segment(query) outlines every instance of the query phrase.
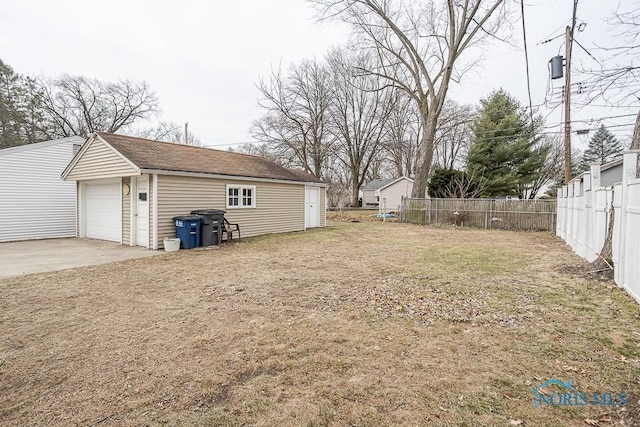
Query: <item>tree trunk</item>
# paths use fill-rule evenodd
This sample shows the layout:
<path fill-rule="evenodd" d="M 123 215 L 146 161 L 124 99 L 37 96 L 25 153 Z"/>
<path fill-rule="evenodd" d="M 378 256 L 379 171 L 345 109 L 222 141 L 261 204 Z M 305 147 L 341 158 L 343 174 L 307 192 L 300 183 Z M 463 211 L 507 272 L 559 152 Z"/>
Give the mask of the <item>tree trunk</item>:
<path fill-rule="evenodd" d="M 599 273 L 608 277 L 612 278 L 614 272 L 612 268 L 614 266 L 612 258 L 612 244 L 615 214 L 613 204 L 612 205 L 609 214 L 609 218 L 606 237 L 602 248 L 600 252 L 600 256 L 594 261 L 591 264 L 595 272 L 603 269 L 606 274 Z"/>
<path fill-rule="evenodd" d="M 425 124 L 420 146 L 419 155 L 419 160 L 416 166 L 414 183 L 412 193 L 412 198 L 425 198 L 426 191 L 430 174 L 430 169 L 432 164 L 434 152 L 434 144 L 436 128 L 436 121 L 427 116 L 423 118 Z"/>
<path fill-rule="evenodd" d="M 595 270 L 605 270 L 609 273 L 609 277 L 613 277 L 612 243 L 615 215 L 613 203 L 610 210 L 606 238 L 600 253 L 600 257 L 595 260 L 592 264 Z M 636 121 L 630 149 L 640 149 L 640 111 L 636 117 Z M 638 169 L 635 176 L 640 176 L 640 162 L 638 162 Z M 612 201 L 613 199 L 613 193 L 612 195 Z"/>
<path fill-rule="evenodd" d="M 632 139 L 630 149 L 640 149 L 640 110 L 637 115 Z"/>
<path fill-rule="evenodd" d="M 358 207 L 359 205 L 359 190 L 358 181 L 354 178 L 352 178 L 352 207 Z"/>
<path fill-rule="evenodd" d="M 640 110 L 637 115 L 631 144 L 630 149 L 640 149 Z M 636 178 L 640 176 L 640 162 L 638 161 L 636 174 Z M 640 154 L 639 155 L 639 160 L 640 160 Z"/>

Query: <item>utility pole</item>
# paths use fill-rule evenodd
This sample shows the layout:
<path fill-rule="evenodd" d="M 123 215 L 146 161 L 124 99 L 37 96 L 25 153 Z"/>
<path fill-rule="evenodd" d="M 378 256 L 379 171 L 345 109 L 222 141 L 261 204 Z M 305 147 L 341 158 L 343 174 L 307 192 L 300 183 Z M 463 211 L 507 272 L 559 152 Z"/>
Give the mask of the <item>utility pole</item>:
<path fill-rule="evenodd" d="M 564 101 L 565 119 L 564 158 L 564 168 L 565 172 L 564 177 L 564 184 L 568 185 L 571 178 L 571 128 L 570 124 L 571 110 L 570 98 L 571 92 L 571 62 L 573 38 L 576 22 L 576 16 L 578 0 L 574 0 L 573 5 L 572 21 L 571 26 L 567 26 L 566 31 L 566 38 L 565 42 L 566 52 L 565 79 L 565 88 L 564 93 L 565 97 Z"/>
<path fill-rule="evenodd" d="M 566 39 L 565 43 L 566 47 L 566 65 L 565 76 L 564 99 L 564 119 L 565 123 L 564 136 L 564 184 L 568 185 L 571 178 L 571 137 L 570 114 L 571 110 L 570 106 L 571 82 L 571 75 L 570 71 L 571 63 L 572 28 L 569 26 L 566 27 Z"/>

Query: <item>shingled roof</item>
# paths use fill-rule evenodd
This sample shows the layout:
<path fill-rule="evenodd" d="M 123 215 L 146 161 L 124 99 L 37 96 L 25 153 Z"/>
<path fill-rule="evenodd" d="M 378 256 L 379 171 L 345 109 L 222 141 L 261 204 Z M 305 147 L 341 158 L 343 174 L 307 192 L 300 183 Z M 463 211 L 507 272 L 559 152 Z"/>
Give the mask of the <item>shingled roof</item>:
<path fill-rule="evenodd" d="M 397 179 L 398 178 L 392 178 L 390 179 L 375 179 L 370 182 L 361 190 L 365 191 L 370 191 L 377 190 L 391 183 Z"/>
<path fill-rule="evenodd" d="M 314 176 L 303 171 L 285 168 L 270 160 L 261 157 L 207 148 L 176 144 L 110 133 L 98 132 L 96 134 L 141 169 L 234 176 L 305 182 L 321 183 L 322 181 Z"/>

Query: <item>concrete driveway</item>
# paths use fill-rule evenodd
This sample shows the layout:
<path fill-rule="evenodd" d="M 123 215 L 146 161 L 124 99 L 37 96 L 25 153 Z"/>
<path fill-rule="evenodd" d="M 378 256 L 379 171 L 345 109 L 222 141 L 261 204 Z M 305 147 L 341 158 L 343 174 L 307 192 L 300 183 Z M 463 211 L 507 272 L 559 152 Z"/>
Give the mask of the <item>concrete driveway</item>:
<path fill-rule="evenodd" d="M 64 238 L 66 239 L 50 239 L 0 243 L 0 279 L 35 273 L 56 271 L 85 266 L 102 264 L 129 259 L 142 258 L 162 254 L 162 251 L 150 250 L 140 247 L 134 247 L 124 246 L 117 243 L 90 239 Z"/>

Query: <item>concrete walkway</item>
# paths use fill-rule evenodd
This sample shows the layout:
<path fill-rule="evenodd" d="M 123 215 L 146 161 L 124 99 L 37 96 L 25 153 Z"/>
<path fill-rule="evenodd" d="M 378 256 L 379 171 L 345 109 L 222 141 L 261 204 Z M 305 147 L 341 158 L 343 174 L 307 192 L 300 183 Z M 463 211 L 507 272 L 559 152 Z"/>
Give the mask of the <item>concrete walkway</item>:
<path fill-rule="evenodd" d="M 140 247 L 134 247 L 124 246 L 117 243 L 90 239 L 64 238 L 66 239 L 50 239 L 0 243 L 0 279 L 35 273 L 56 271 L 85 266 L 102 264 L 129 259 L 142 258 L 162 254 L 162 251 L 150 250 Z"/>

